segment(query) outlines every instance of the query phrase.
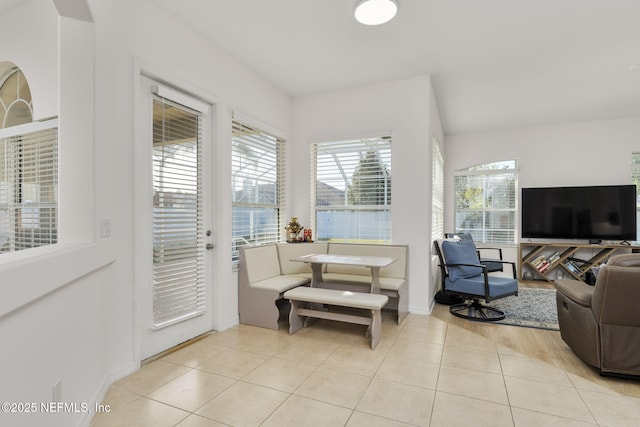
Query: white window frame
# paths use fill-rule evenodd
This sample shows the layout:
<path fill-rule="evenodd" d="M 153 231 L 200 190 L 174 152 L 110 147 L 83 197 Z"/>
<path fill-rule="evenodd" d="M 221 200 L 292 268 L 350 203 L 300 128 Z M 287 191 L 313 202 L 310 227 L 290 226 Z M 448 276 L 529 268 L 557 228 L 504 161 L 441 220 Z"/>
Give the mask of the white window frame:
<path fill-rule="evenodd" d="M 235 112 L 232 123 L 232 240 L 232 267 L 237 270 L 240 247 L 276 243 L 282 241 L 284 227 L 283 216 L 286 204 L 286 137 L 283 133 L 257 121 Z M 274 215 L 265 223 L 255 223 L 265 220 L 259 214 L 273 209 Z M 273 188 L 273 194 L 269 197 L 269 187 Z M 246 168 L 241 164 L 247 163 Z M 261 185 L 265 191 L 260 190 Z"/>
<path fill-rule="evenodd" d="M 444 159 L 438 139 L 434 137 L 432 141 L 432 237 L 432 241 L 443 238 L 444 236 Z"/>
<path fill-rule="evenodd" d="M 474 239 L 478 243 L 489 243 L 509 246 L 517 244 L 518 212 L 518 172 L 516 160 L 503 160 L 474 166 L 454 172 L 454 232 L 464 232 L 472 234 Z M 495 181 L 502 179 L 513 179 L 513 185 L 512 192 L 503 195 L 512 199 L 505 201 L 501 198 L 499 203 L 490 203 L 486 196 L 500 186 L 495 186 Z M 463 197 L 468 200 L 472 196 L 464 196 L 460 192 L 472 190 L 476 192 L 482 204 L 476 207 L 459 207 L 459 201 Z M 482 220 L 479 226 L 471 227 L 463 221 L 469 215 L 480 215 Z M 462 179 L 481 182 L 480 186 L 470 187 L 461 183 Z M 498 216 L 506 219 L 506 225 L 496 226 L 494 222 Z M 501 233 L 507 237 L 500 238 Z M 504 207 L 493 207 L 497 204 Z M 499 197 L 501 193 L 496 193 Z"/>
<path fill-rule="evenodd" d="M 46 121 L 29 123 L 0 130 L 0 148 L 3 152 L 0 156 L 5 162 L 5 167 L 0 167 L 0 171 L 4 171 L 4 176 L 0 177 L 0 208 L 4 207 L 8 215 L 0 215 L 0 255 L 56 244 L 58 240 L 58 132 L 58 119 L 52 119 Z M 24 188 L 26 181 L 23 177 L 16 177 L 18 167 L 22 169 L 26 168 L 30 175 L 36 177 L 37 181 L 31 183 L 32 192 Z M 26 144 L 31 145 L 29 159 L 17 160 L 15 150 Z M 52 217 L 41 215 L 41 209 L 46 209 Z M 19 210 L 23 214 L 20 220 L 16 215 Z M 16 192 L 18 188 L 23 188 L 20 195 Z M 48 226 L 40 226 L 44 222 L 49 222 Z M 48 229 L 47 235 L 40 234 Z M 28 193 L 33 193 L 34 197 L 27 196 Z M 28 173 L 22 170 L 20 174 Z M 29 162 L 25 166 L 22 162 Z M 41 194 L 43 190 L 48 194 Z M 31 237 L 26 236 L 30 233 Z"/>
<path fill-rule="evenodd" d="M 392 143 L 391 132 L 385 132 L 373 136 L 324 141 L 311 141 L 310 152 L 310 194 L 311 210 L 312 214 L 311 227 L 314 231 L 314 238 L 319 241 L 334 241 L 358 243 L 391 243 L 391 197 L 392 193 L 391 174 Z M 354 173 L 362 163 L 363 156 L 372 151 L 376 154 L 385 173 L 373 178 L 380 180 L 382 192 L 374 196 L 378 199 L 382 194 L 382 203 L 370 204 L 353 203 L 348 194 Z M 331 219 L 331 213 L 337 214 L 341 220 Z"/>

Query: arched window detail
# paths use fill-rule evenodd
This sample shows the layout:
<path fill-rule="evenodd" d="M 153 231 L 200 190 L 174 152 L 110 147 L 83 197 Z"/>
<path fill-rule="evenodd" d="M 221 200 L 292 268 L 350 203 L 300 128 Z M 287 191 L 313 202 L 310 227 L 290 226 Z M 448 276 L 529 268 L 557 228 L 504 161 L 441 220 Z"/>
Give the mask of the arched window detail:
<path fill-rule="evenodd" d="M 33 121 L 33 112 L 31 94 L 27 80 L 21 70 L 16 66 L 9 62 L 0 62 L 0 128 L 5 128 L 31 122 Z"/>

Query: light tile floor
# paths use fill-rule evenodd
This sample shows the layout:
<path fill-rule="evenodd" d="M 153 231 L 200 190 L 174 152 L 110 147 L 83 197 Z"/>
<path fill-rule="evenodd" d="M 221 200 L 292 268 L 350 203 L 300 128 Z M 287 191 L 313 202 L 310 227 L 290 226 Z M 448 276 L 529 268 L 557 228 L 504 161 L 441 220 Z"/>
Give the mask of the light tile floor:
<path fill-rule="evenodd" d="M 322 321 L 291 336 L 285 330 L 275 331 L 241 325 L 220 333 L 213 333 L 197 342 L 144 366 L 137 372 L 112 384 L 102 403 L 111 406 L 111 412 L 97 414 L 91 426 L 259 426 L 461 426 L 640 426 L 640 399 L 624 396 L 537 360 L 526 357 L 474 333 L 430 316 L 410 315 L 401 327 L 385 316 L 382 341 L 374 351 L 370 349 L 362 326 Z"/>

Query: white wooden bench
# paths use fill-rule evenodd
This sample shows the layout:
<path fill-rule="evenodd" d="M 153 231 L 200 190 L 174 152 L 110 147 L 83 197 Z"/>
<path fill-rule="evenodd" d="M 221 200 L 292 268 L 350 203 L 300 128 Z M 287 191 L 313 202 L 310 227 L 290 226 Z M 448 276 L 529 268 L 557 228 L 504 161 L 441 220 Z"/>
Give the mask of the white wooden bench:
<path fill-rule="evenodd" d="M 400 325 L 408 314 L 408 245 L 364 244 L 315 242 L 317 243 L 284 243 L 240 248 L 238 280 L 238 311 L 240 323 L 278 330 L 280 314 L 277 304 L 282 301 L 284 292 L 295 287 L 307 285 L 311 280 L 312 272 L 309 264 L 291 261 L 291 259 L 308 254 L 323 254 L 377 256 L 391 257 L 398 260 L 388 267 L 379 270 L 380 293 L 388 297 L 389 301 L 384 310 L 397 310 L 397 321 Z M 322 268 L 324 281 L 319 287 L 356 292 L 369 293 L 372 277 L 370 268 L 365 267 L 338 265 L 328 265 Z"/>
<path fill-rule="evenodd" d="M 276 302 L 280 300 L 285 291 L 309 283 L 309 278 L 297 274 L 282 275 L 279 263 L 278 251 L 275 245 L 266 245 L 249 248 L 240 248 L 240 256 L 238 298 L 238 304 L 240 323 L 273 329 L 278 329 L 279 309 Z"/>
<path fill-rule="evenodd" d="M 375 348 L 380 340 L 381 328 L 381 310 L 388 301 L 388 297 L 384 295 L 319 288 L 298 287 L 284 292 L 284 297 L 290 301 L 291 307 L 289 318 L 290 328 L 289 333 L 293 334 L 306 325 L 306 318 L 319 318 L 358 324 L 367 325 L 368 327 L 366 336 L 371 338 L 371 349 Z M 319 304 L 330 306 L 335 306 L 353 308 L 365 311 L 367 315 L 350 314 L 335 312 L 318 307 Z"/>
<path fill-rule="evenodd" d="M 335 243 L 331 242 L 328 246 L 327 254 L 363 256 L 381 256 L 393 258 L 398 260 L 386 268 L 381 268 L 379 273 L 380 293 L 389 297 L 390 301 L 385 309 L 397 310 L 397 324 L 401 324 L 408 314 L 408 245 L 402 245 L 343 243 Z M 327 288 L 366 292 L 371 282 L 371 270 L 367 267 L 333 264 L 327 264 L 326 269 L 323 273 L 323 280 L 328 283 Z"/>

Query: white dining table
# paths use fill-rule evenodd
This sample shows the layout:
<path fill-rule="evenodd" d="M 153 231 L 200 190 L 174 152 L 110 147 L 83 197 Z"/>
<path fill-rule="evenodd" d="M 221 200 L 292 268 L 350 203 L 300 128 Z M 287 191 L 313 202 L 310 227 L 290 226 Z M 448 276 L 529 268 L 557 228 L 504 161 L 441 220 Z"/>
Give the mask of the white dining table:
<path fill-rule="evenodd" d="M 397 261 L 397 258 L 375 256 L 341 255 L 339 254 L 310 254 L 299 257 L 292 258 L 291 261 L 305 262 L 311 264 L 312 276 L 311 287 L 316 287 L 323 282 L 322 267 L 325 264 L 335 264 L 356 266 L 369 267 L 371 270 L 371 280 L 370 293 L 380 294 L 379 272 L 381 268 L 387 267 Z"/>

